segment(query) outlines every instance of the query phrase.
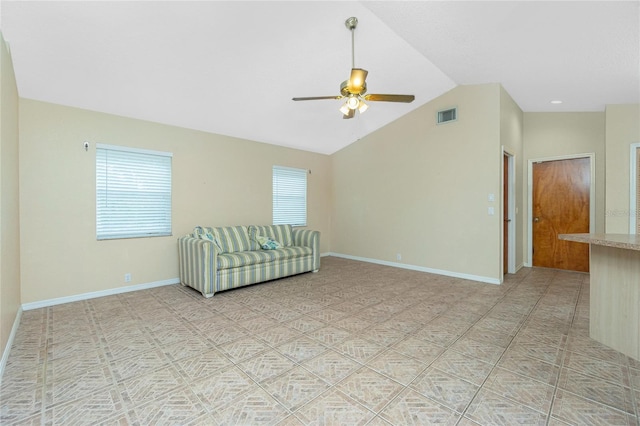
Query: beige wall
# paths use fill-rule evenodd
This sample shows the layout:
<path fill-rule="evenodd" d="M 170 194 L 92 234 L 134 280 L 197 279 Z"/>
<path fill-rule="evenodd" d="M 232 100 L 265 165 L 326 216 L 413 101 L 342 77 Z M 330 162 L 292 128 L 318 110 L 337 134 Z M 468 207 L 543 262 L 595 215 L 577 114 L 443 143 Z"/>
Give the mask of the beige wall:
<path fill-rule="evenodd" d="M 272 193 L 271 188 L 272 168 L 274 164 L 312 170 L 308 180 L 308 227 L 321 231 L 321 252 L 329 250 L 329 227 L 331 178 L 330 157 L 323 155 L 153 123 L 24 99 L 20 101 L 20 161 L 22 304 L 132 285 L 175 279 L 179 276 L 176 238 L 191 231 L 195 225 L 271 224 Z M 95 143 L 102 143 L 173 152 L 173 236 L 165 237 L 102 241 L 96 241 L 95 218 Z M 124 273 L 132 273 L 132 283 L 124 283 Z M 88 153 L 83 147 L 84 140 L 91 143 Z"/>
<path fill-rule="evenodd" d="M 514 186 L 516 211 L 514 217 L 508 218 L 515 222 L 515 265 L 516 270 L 523 266 L 525 253 L 524 248 L 524 241 L 526 230 L 526 224 L 523 219 L 523 214 L 522 214 L 526 190 L 523 171 L 525 169 L 523 158 L 523 112 L 502 86 L 500 92 L 500 142 L 506 152 L 514 157 L 514 168 L 515 182 Z"/>
<path fill-rule="evenodd" d="M 559 113 L 524 112 L 524 184 L 528 186 L 528 160 L 593 153 L 595 165 L 595 178 L 591 180 L 595 187 L 595 232 L 604 232 L 605 190 L 605 151 L 604 147 L 605 133 L 605 112 L 575 112 Z M 523 222 L 528 226 L 529 216 L 529 198 L 528 191 L 524 201 Z M 529 238 L 527 233 L 525 237 L 525 253 L 528 253 Z M 531 266 L 531 259 L 526 259 L 527 264 Z"/>
<path fill-rule="evenodd" d="M 502 153 L 500 143 L 500 86 L 495 84 L 460 86 L 333 155 L 334 190 L 331 251 L 335 253 L 415 266 L 498 281 L 500 277 L 500 227 L 499 202 L 488 203 L 488 194 L 499 196 L 501 177 L 500 169 Z M 458 121 L 436 125 L 437 110 L 458 106 Z M 487 208 L 495 204 L 497 214 L 489 217 Z M 402 261 L 396 261 L 396 253 L 402 254 Z"/>
<path fill-rule="evenodd" d="M 631 105 L 607 105 L 606 110 L 606 206 L 605 228 L 607 233 L 629 233 L 629 214 L 633 209 L 630 205 L 630 145 L 634 143 L 640 143 L 640 105 L 635 104 Z"/>
<path fill-rule="evenodd" d="M 4 356 L 7 349 L 7 343 L 20 306 L 20 268 L 19 201 L 18 146 L 18 96 L 12 61 L 4 40 L 0 33 L 0 353 Z"/>

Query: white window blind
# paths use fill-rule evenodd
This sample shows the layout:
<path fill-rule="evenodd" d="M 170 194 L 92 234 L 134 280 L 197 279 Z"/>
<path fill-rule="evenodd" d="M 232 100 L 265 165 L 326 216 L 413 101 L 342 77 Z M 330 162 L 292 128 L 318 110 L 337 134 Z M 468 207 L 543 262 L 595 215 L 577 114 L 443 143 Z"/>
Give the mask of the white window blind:
<path fill-rule="evenodd" d="M 295 226 L 306 226 L 307 204 L 307 170 L 283 167 L 279 166 L 273 166 L 273 224 L 289 224 Z"/>
<path fill-rule="evenodd" d="M 97 144 L 96 157 L 96 227 L 98 240 L 160 236 L 171 236 L 171 168 L 172 154 L 168 153 Z"/>

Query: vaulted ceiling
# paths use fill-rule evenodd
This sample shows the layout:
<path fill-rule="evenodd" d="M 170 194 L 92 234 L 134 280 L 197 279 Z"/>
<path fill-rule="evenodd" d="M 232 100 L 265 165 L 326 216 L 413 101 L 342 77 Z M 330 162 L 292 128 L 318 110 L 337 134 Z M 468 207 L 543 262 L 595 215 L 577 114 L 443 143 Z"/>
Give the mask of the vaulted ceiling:
<path fill-rule="evenodd" d="M 136 118 L 321 153 L 331 154 L 461 84 L 501 83 L 524 111 L 603 111 L 606 104 L 640 103 L 640 1 L 591 1 L 495 1 L 370 1 L 281 1 L 69 1 L 0 1 L 0 28 L 10 47 L 20 97 Z M 351 35 L 343 22 L 353 15 L 360 21 L 355 32 L 355 66 L 369 70 L 367 84 L 370 93 L 415 94 L 415 101 L 409 104 L 372 102 L 368 111 L 343 121 L 339 100 L 293 102 L 291 97 L 338 95 L 340 83 L 348 78 L 351 67 Z"/>

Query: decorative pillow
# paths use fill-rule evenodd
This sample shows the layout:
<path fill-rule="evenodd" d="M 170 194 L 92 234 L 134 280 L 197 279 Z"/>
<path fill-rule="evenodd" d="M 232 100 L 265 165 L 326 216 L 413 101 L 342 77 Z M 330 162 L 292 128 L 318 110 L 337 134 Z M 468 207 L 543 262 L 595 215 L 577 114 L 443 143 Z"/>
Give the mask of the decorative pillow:
<path fill-rule="evenodd" d="M 254 236 L 259 243 L 262 248 L 263 249 L 268 250 L 272 250 L 281 248 L 281 247 L 280 243 L 268 237 L 258 235 Z"/>
<path fill-rule="evenodd" d="M 210 229 L 206 229 L 200 226 L 196 226 L 194 229 L 194 237 L 210 241 L 221 251 L 222 251 L 222 249 L 220 243 L 216 237 L 215 237 Z"/>

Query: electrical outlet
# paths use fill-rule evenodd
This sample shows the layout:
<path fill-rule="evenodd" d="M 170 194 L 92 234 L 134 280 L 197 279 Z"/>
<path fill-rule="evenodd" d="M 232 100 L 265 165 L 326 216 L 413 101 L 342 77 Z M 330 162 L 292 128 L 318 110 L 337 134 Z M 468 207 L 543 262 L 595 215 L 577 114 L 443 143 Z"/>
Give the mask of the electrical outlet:
<path fill-rule="evenodd" d="M 402 257 L 400 253 L 397 253 L 396 257 L 397 261 L 401 261 L 402 259 Z"/>
<path fill-rule="evenodd" d="M 124 281 L 127 282 L 131 282 L 131 278 L 132 278 L 130 273 L 126 273 L 124 276 Z"/>

